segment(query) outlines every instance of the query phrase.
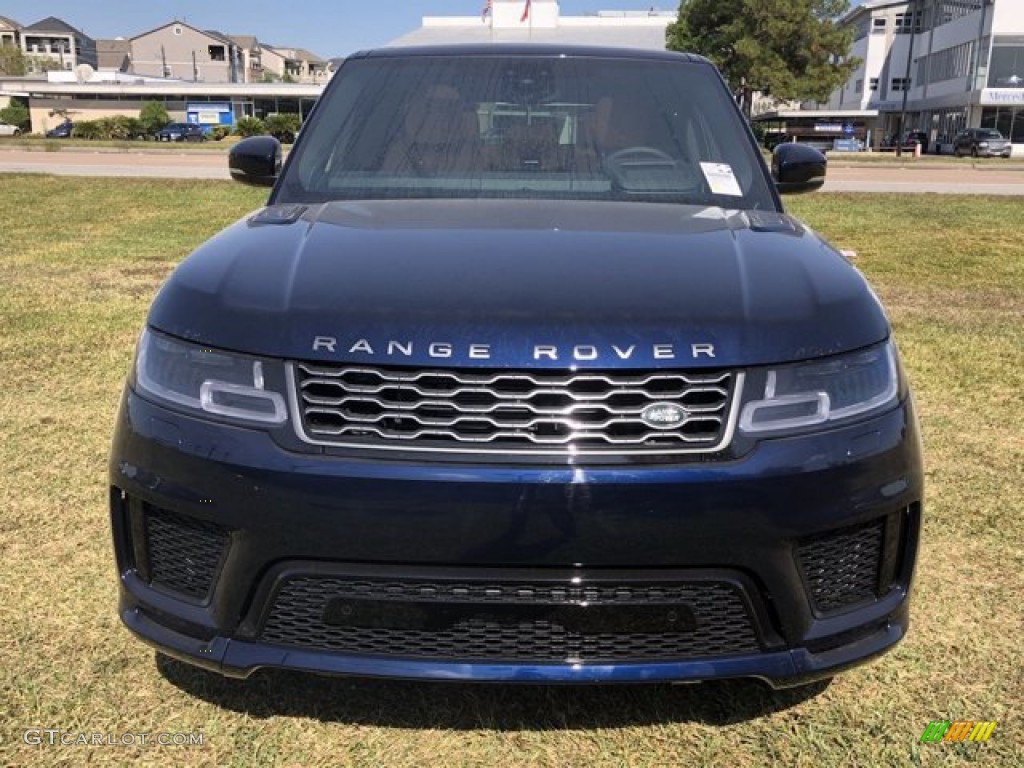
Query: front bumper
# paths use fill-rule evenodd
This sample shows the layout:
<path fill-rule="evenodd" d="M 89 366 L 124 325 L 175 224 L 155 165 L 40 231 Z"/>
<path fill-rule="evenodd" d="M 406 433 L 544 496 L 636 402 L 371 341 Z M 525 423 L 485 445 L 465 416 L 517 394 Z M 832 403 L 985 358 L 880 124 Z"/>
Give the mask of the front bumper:
<path fill-rule="evenodd" d="M 908 627 L 908 598 L 917 546 L 923 479 L 916 427 L 910 402 L 870 421 L 812 435 L 763 441 L 740 460 L 673 465 L 583 467 L 435 464 L 420 459 L 379 461 L 297 453 L 281 448 L 266 432 L 214 424 L 155 406 L 128 390 L 122 403 L 111 458 L 111 508 L 122 620 L 138 636 L 170 655 L 227 675 L 243 677 L 264 666 L 356 675 L 453 680 L 552 682 L 686 681 L 726 677 L 760 677 L 775 686 L 796 685 L 834 673 L 878 655 L 902 638 Z"/>

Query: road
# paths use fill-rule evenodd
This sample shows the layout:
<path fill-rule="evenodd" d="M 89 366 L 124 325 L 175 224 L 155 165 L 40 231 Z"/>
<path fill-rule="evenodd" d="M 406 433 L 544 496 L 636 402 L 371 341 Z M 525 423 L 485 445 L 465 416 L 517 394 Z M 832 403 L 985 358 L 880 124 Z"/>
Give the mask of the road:
<path fill-rule="evenodd" d="M 142 152 L 110 152 L 67 150 L 52 152 L 7 149 L 0 152 L 0 172 L 43 173 L 80 176 L 175 178 L 190 179 L 229 179 L 225 154 L 221 152 L 158 151 Z M 923 168 L 875 167 L 832 167 L 824 191 L 843 192 L 883 192 L 1024 195 L 1024 164 L 1006 164 L 976 169 L 965 159 L 961 167 Z"/>
<path fill-rule="evenodd" d="M 876 167 L 830 167 L 824 191 L 837 192 L 889 192 L 959 194 L 1024 195 L 1024 165 L 1018 164 L 979 168 L 972 167 L 969 160 L 963 160 L 963 167 L 923 168 Z"/>
<path fill-rule="evenodd" d="M 192 179 L 229 179 L 226 154 L 219 152 L 177 152 L 172 150 L 144 152 L 109 152 L 66 150 L 51 152 L 12 149 L 0 152 L 0 172 L 39 173 L 73 176 L 140 177 Z"/>

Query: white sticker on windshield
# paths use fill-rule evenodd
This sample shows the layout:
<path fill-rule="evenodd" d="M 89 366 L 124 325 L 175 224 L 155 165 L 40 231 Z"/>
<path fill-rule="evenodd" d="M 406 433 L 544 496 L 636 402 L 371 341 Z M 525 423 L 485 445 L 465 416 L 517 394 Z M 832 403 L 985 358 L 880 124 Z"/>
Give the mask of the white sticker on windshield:
<path fill-rule="evenodd" d="M 700 165 L 712 193 L 733 196 L 743 196 L 742 192 L 730 165 L 722 163 L 701 162 Z"/>

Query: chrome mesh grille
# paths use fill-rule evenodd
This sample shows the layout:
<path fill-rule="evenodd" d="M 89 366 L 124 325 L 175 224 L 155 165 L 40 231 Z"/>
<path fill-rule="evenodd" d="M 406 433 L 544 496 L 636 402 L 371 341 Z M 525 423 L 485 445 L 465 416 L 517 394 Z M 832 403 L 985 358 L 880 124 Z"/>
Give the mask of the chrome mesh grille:
<path fill-rule="evenodd" d="M 319 443 L 395 447 L 556 453 L 654 451 L 701 452 L 720 448 L 726 431 L 737 376 L 730 372 L 628 371 L 500 371 L 387 368 L 316 363 L 294 364 L 296 400 L 305 436 Z M 672 426 L 654 425 L 643 419 L 644 412 L 661 403 L 679 407 L 686 418 Z"/>

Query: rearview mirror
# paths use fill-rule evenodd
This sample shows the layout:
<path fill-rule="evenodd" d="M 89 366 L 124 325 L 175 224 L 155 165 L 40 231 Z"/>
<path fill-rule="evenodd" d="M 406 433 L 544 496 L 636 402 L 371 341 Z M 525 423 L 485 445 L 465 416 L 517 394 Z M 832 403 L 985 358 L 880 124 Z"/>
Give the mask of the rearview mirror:
<path fill-rule="evenodd" d="M 257 136 L 243 139 L 231 149 L 229 155 L 229 168 L 232 179 L 251 186 L 268 187 L 275 185 L 282 166 L 281 144 L 276 138 L 269 136 Z"/>
<path fill-rule="evenodd" d="M 780 194 L 790 194 L 810 192 L 819 189 L 825 182 L 827 159 L 823 153 L 807 145 L 796 143 L 784 143 L 778 145 L 773 152 L 771 175 Z"/>

